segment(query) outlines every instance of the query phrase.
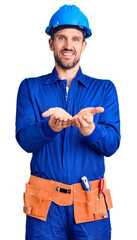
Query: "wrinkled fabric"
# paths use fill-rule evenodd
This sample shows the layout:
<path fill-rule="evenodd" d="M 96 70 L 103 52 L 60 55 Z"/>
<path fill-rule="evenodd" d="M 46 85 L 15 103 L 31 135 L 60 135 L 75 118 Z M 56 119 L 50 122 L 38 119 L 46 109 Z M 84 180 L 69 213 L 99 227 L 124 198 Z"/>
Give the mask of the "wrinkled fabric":
<path fill-rule="evenodd" d="M 98 220 L 98 221 L 79 224 L 76 224 L 74 220 L 73 211 L 73 205 L 67 207 L 59 206 L 53 203 L 52 203 L 47 217 L 47 221 L 45 222 L 41 220 L 27 216 L 26 227 L 26 240 L 110 240 L 111 238 L 111 234 L 110 217 L 102 220 Z"/>
<path fill-rule="evenodd" d="M 32 153 L 31 164 L 31 174 L 38 177 L 52 180 L 68 184 L 80 183 L 81 177 L 86 176 L 91 181 L 101 179 L 104 175 L 105 171 L 104 156 L 108 157 L 114 154 L 118 149 L 120 142 L 120 124 L 118 99 L 116 89 L 113 83 L 109 80 L 103 80 L 97 79 L 84 75 L 80 68 L 76 76 L 72 81 L 68 93 L 67 102 L 66 99 L 66 93 L 67 79 L 60 80 L 55 67 L 50 74 L 35 78 L 31 78 L 23 80 L 19 88 L 17 99 L 16 126 L 16 138 L 20 146 L 27 152 Z M 64 207 L 56 206 L 56 209 L 64 209 L 58 211 L 64 211 L 64 217 L 62 221 L 59 214 L 52 214 L 50 209 L 47 222 L 44 223 L 31 217 L 27 217 L 27 228 L 26 233 L 29 237 L 27 239 L 51 239 L 51 234 L 54 239 L 89 239 L 105 240 L 109 239 L 110 225 L 110 218 L 97 221 L 93 223 L 75 224 L 72 209 L 70 218 L 66 217 L 66 212 L 72 207 Z M 100 114 L 95 114 L 94 118 L 95 126 L 95 130 L 88 136 L 83 136 L 77 128 L 70 126 L 58 133 L 54 131 L 49 127 L 48 122 L 49 118 L 43 118 L 41 114 L 50 108 L 59 107 L 65 110 L 73 116 L 77 114 L 82 109 L 88 107 L 98 107 L 102 107 L 106 110 Z M 50 235 L 45 236 L 46 232 Z M 49 232 L 44 229 L 50 229 Z M 57 229 L 55 235 L 54 230 Z M 61 232 L 64 232 L 62 237 Z M 100 238 L 100 233 L 103 236 Z"/>
<path fill-rule="evenodd" d="M 116 90 L 114 84 L 108 80 L 99 80 L 83 75 L 80 68 L 76 77 L 72 80 L 68 94 L 68 100 L 66 103 L 66 93 L 65 89 L 67 84 L 67 80 L 60 80 L 58 76 L 55 67 L 51 74 L 50 74 L 36 78 L 25 79 L 21 84 L 19 88 L 17 102 L 16 127 L 16 138 L 21 147 L 26 151 L 32 153 L 31 166 L 31 174 L 43 178 L 57 181 L 68 184 L 79 183 L 82 176 L 86 176 L 90 181 L 100 179 L 104 176 L 105 169 L 104 160 L 104 156 L 110 156 L 115 153 L 119 146 L 120 140 L 120 126 L 118 100 Z M 43 118 L 42 113 L 50 108 L 56 107 L 60 107 L 64 109 L 73 116 L 77 114 L 82 109 L 88 107 L 96 107 L 99 106 L 104 107 L 105 111 L 100 114 L 95 114 L 94 121 L 96 126 L 94 131 L 88 136 L 83 136 L 77 128 L 71 126 L 64 129 L 59 133 L 53 131 L 49 128 L 48 123 L 49 118 Z M 43 124 L 45 128 L 43 131 Z"/>

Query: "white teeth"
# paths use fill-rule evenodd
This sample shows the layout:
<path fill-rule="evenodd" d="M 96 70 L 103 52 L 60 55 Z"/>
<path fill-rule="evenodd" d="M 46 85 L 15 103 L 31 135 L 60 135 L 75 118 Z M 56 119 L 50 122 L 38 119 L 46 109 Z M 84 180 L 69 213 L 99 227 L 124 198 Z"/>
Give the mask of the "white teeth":
<path fill-rule="evenodd" d="M 70 53 L 63 53 L 63 55 L 68 56 L 72 56 L 74 54 Z"/>

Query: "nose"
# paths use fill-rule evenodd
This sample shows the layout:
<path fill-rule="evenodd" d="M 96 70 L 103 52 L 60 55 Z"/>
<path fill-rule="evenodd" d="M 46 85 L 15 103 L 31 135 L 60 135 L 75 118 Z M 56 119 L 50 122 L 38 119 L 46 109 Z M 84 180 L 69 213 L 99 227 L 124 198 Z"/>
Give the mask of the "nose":
<path fill-rule="evenodd" d="M 72 44 L 71 39 L 66 39 L 65 44 L 65 48 L 69 50 L 73 49 L 72 48 Z"/>

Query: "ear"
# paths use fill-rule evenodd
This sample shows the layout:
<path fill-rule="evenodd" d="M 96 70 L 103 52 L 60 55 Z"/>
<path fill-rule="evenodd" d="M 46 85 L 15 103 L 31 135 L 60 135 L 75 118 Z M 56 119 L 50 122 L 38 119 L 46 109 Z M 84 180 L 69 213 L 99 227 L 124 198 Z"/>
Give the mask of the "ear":
<path fill-rule="evenodd" d="M 82 44 L 82 54 L 84 52 L 86 47 L 87 43 L 85 40 Z"/>
<path fill-rule="evenodd" d="M 53 41 L 50 37 L 49 42 L 49 47 L 52 52 L 53 50 Z"/>

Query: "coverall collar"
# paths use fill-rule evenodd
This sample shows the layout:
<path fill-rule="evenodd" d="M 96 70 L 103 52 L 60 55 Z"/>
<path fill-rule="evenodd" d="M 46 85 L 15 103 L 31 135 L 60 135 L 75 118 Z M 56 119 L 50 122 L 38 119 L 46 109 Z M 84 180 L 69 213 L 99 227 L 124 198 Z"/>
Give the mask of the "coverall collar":
<path fill-rule="evenodd" d="M 49 77 L 48 80 L 47 80 L 43 83 L 47 85 L 47 84 L 51 84 L 57 82 L 58 80 L 62 80 L 58 77 L 58 74 L 56 68 L 57 67 L 54 67 L 52 72 Z M 78 81 L 84 85 L 86 87 L 90 86 L 89 85 L 88 81 L 87 81 L 82 72 L 81 67 L 80 67 L 76 76 L 74 79 Z"/>

